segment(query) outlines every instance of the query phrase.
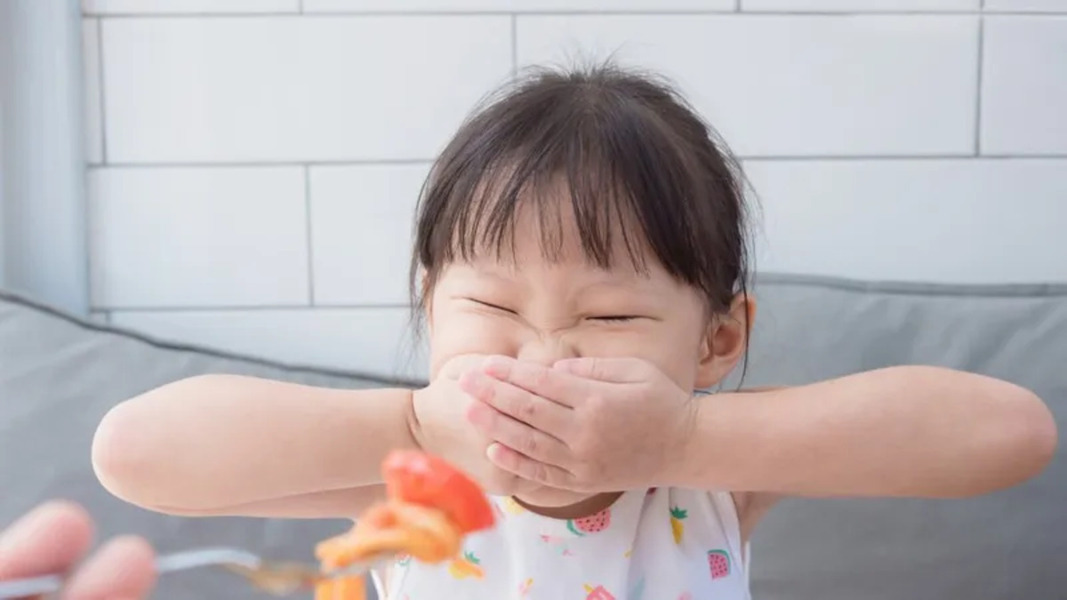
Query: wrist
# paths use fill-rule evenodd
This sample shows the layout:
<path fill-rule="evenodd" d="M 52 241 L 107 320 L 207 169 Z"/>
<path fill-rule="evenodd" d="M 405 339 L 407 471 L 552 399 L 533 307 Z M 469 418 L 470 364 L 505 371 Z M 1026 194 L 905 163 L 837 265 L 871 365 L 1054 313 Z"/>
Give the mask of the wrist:
<path fill-rule="evenodd" d="M 723 450 L 730 447 L 723 430 L 721 407 L 729 394 L 717 394 L 713 395 L 696 395 L 688 397 L 685 421 L 682 425 L 681 434 L 677 436 L 678 443 L 674 445 L 665 474 L 669 484 L 676 487 L 693 488 L 699 489 L 718 486 L 723 483 L 721 465 L 728 460 L 731 453 Z"/>
<path fill-rule="evenodd" d="M 421 424 L 416 407 L 419 397 L 425 392 L 425 388 L 406 390 L 406 394 L 404 404 L 404 431 L 405 435 L 402 449 L 408 449 L 423 450 L 424 446 L 424 438 Z"/>

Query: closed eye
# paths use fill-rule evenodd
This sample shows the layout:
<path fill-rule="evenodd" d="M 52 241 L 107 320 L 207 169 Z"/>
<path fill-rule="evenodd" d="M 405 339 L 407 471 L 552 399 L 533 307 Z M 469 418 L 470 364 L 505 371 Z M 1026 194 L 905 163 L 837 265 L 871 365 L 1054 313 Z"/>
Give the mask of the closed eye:
<path fill-rule="evenodd" d="M 511 309 L 498 305 L 488 302 L 484 301 L 474 298 L 466 298 L 470 301 L 481 306 L 495 310 L 504 312 L 510 314 L 517 314 L 517 312 Z"/>
<path fill-rule="evenodd" d="M 589 317 L 590 320 L 605 322 L 618 323 L 632 321 L 642 317 L 635 315 L 605 315 L 603 316 L 599 316 Z"/>

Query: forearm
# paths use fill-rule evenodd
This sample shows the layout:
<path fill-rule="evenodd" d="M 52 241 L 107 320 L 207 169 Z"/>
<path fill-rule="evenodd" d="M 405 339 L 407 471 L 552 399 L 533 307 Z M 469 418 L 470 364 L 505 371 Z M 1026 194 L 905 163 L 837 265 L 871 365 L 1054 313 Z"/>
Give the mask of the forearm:
<path fill-rule="evenodd" d="M 169 507 L 171 511 L 210 510 L 317 492 L 379 484 L 379 466 L 390 449 L 415 446 L 406 423 L 411 391 L 399 389 L 365 390 L 334 390 L 235 376 L 205 376 L 180 381 L 152 391 L 117 406 L 102 420 L 93 443 L 93 462 L 99 478 L 111 492 L 128 501 L 149 508 Z"/>
<path fill-rule="evenodd" d="M 693 432 L 684 448 L 676 484 L 685 486 L 827 497 L 836 495 L 950 497 L 971 495 L 1010 486 L 1037 474 L 1049 460 L 1056 442 L 1055 425 L 1047 408 L 1031 392 L 1005 382 L 973 374 L 926 367 L 900 367 L 879 370 L 805 386 L 753 393 L 723 394 L 697 400 Z"/>

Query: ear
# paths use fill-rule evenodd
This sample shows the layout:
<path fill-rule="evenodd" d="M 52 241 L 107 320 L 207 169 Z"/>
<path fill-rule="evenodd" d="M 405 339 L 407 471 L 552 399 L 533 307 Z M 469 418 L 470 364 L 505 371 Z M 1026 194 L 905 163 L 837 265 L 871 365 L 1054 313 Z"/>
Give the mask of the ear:
<path fill-rule="evenodd" d="M 698 389 L 710 388 L 718 384 L 733 370 L 744 355 L 748 342 L 748 333 L 754 322 L 756 306 L 754 299 L 745 294 L 736 294 L 727 313 L 714 316 L 711 320 L 703 347 L 695 384 Z"/>

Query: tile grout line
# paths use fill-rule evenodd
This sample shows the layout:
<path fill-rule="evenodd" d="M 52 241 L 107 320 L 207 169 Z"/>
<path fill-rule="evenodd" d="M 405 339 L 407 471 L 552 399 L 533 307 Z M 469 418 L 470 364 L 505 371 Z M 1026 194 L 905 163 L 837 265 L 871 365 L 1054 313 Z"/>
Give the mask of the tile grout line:
<path fill-rule="evenodd" d="M 308 298 L 309 305 L 313 307 L 316 306 L 315 293 L 314 259 L 313 248 L 313 236 L 311 192 L 310 173 L 310 166 L 305 164 L 303 169 L 304 181 L 305 225 L 307 258 Z"/>
<path fill-rule="evenodd" d="M 511 13 L 511 55 L 512 67 L 511 71 L 513 79 L 517 77 L 518 71 L 518 60 L 517 37 L 517 27 L 518 15 L 515 13 Z"/>
<path fill-rule="evenodd" d="M 323 166 L 342 167 L 428 166 L 433 164 L 432 160 L 415 159 L 402 161 L 390 160 L 348 160 L 309 162 L 171 162 L 88 164 L 88 170 L 185 169 L 232 169 L 311 168 Z M 755 162 L 778 161 L 785 162 L 816 161 L 837 162 L 862 161 L 929 161 L 952 160 L 975 158 L 974 154 L 969 151 L 952 154 L 891 154 L 821 155 L 739 155 L 738 160 Z M 1067 159 L 1067 153 L 1015 154 L 999 154 L 991 153 L 982 155 L 981 159 L 1058 160 Z"/>
<path fill-rule="evenodd" d="M 186 313 L 209 312 L 243 312 L 276 311 L 309 312 L 332 310 L 385 310 L 402 309 L 407 310 L 411 308 L 410 303 L 353 304 L 321 304 L 313 306 L 302 304 L 268 305 L 200 305 L 148 306 L 95 306 L 91 308 L 92 312 L 120 313 Z"/>
<path fill-rule="evenodd" d="M 106 94 L 105 90 L 103 29 L 102 28 L 103 18 L 96 18 L 97 40 L 97 49 L 98 71 L 97 77 L 98 93 L 100 126 L 101 144 L 101 160 L 104 165 L 108 164 L 107 126 L 106 111 Z"/>
<path fill-rule="evenodd" d="M 973 154 L 977 157 L 981 155 L 982 99 L 983 93 L 984 51 L 984 17 L 980 16 L 978 20 L 978 34 L 976 83 L 975 106 L 975 137 Z"/>
<path fill-rule="evenodd" d="M 851 18 L 859 16 L 971 16 L 982 14 L 982 10 L 876 10 L 868 11 L 792 10 L 743 10 L 741 0 L 737 0 L 736 9 L 700 10 L 627 10 L 613 11 L 595 10 L 515 11 L 493 10 L 482 11 L 442 10 L 429 11 L 411 10 L 346 10 L 302 12 L 171 12 L 133 13 L 125 12 L 103 13 L 85 13 L 85 17 L 126 19 L 179 18 L 216 18 L 291 17 L 303 15 L 311 17 L 354 16 L 415 17 L 439 16 L 444 17 L 472 17 L 521 15 L 542 16 L 715 16 L 736 16 L 740 13 L 746 16 L 805 16 Z M 1045 16 L 1060 17 L 1067 16 L 1067 11 L 1043 11 L 1003 10 L 990 11 L 985 14 L 1021 16 Z"/>

